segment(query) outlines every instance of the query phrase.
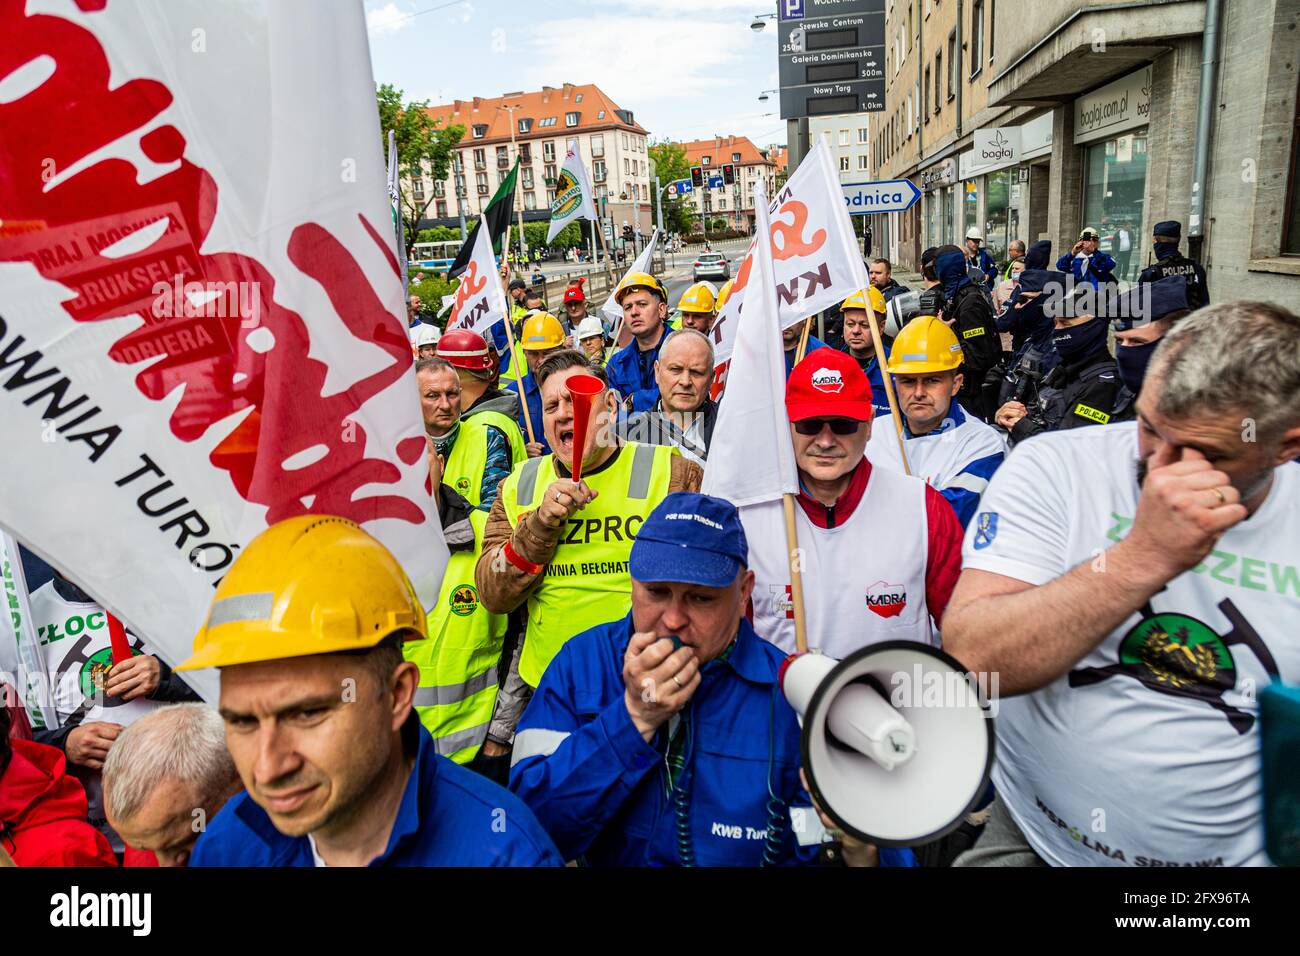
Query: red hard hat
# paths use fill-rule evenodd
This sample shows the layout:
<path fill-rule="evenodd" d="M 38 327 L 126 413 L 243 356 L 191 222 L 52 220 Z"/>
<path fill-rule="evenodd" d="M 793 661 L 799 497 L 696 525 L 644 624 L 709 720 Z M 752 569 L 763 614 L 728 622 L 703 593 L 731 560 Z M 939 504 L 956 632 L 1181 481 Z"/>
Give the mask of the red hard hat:
<path fill-rule="evenodd" d="M 445 359 L 454 367 L 475 371 L 488 371 L 494 366 L 489 352 L 487 342 L 481 334 L 465 329 L 457 329 L 445 333 L 438 342 L 436 355 Z"/>

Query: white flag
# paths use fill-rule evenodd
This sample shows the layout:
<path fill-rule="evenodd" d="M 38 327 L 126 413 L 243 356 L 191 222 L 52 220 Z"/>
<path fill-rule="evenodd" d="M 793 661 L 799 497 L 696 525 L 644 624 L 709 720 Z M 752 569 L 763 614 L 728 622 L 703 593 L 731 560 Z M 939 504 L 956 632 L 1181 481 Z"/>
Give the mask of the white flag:
<path fill-rule="evenodd" d="M 769 246 L 760 242 L 753 259 L 747 316 L 736 337 L 726 399 L 721 403 L 701 488 L 703 493 L 725 498 L 739 507 L 771 501 L 798 490 L 797 472 L 784 399 L 786 380 L 784 354 L 776 298 L 777 283 Z M 759 236 L 769 228 L 767 199 L 760 182 L 755 184 L 755 206 Z"/>
<path fill-rule="evenodd" d="M 594 196 L 586 168 L 576 150 L 571 146 L 567 151 L 556 185 L 556 197 L 550 208 L 551 218 L 547 236 L 547 244 L 569 222 L 578 217 L 594 221 L 598 219 L 594 203 Z"/>
<path fill-rule="evenodd" d="M 781 329 L 785 329 L 824 309 L 837 305 L 867 284 L 866 272 L 847 212 L 839 179 L 833 167 L 829 148 L 821 138 L 769 205 L 771 250 Z M 712 328 L 716 365 L 722 366 L 732 354 L 754 255 L 754 244 L 742 262 L 723 311 Z"/>
<path fill-rule="evenodd" d="M 39 649 L 37 632 L 30 605 L 28 588 L 17 542 L 7 533 L 0 531 L 0 582 L 4 590 L 3 604 L 0 608 L 0 683 L 9 682 L 20 696 L 34 727 L 41 729 L 53 729 L 59 726 L 49 679 L 45 672 L 44 658 Z"/>
<path fill-rule="evenodd" d="M 487 229 L 476 230 L 476 239 L 469 262 L 459 278 L 459 284 L 454 294 L 451 313 L 445 330 L 466 329 L 486 335 L 491 326 L 507 316 L 508 312 Z"/>
<path fill-rule="evenodd" d="M 660 229 L 656 228 L 645 248 L 637 257 L 623 276 L 636 272 L 650 272 L 650 266 L 660 233 Z M 622 309 L 615 300 L 613 289 L 600 311 L 602 315 L 606 320 L 605 325 L 607 332 L 618 326 L 623 314 Z"/>
<path fill-rule="evenodd" d="M 204 38 L 221 69 L 197 68 L 193 51 L 173 38 L 190 35 L 198 5 L 191 3 L 0 4 L 4 57 L 0 101 L 0 361 L 7 367 L 0 390 L 0 522 L 35 552 L 64 571 L 173 667 L 188 657 L 219 582 L 253 537 L 277 521 L 308 514 L 353 519 L 387 547 L 406 570 L 426 608 L 434 605 L 448 555 L 428 483 L 426 451 L 392 226 L 363 5 L 340 2 L 323 18 L 315 0 L 252 0 L 202 6 Z M 207 668 L 184 678 L 209 702 L 218 697 L 218 672 Z"/>

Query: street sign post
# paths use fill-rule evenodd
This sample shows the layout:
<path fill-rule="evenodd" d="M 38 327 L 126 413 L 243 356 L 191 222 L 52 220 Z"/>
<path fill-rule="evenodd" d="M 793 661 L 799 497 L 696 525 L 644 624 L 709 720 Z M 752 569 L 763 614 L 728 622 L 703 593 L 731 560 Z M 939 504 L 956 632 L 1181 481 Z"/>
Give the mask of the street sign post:
<path fill-rule="evenodd" d="M 841 184 L 847 210 L 851 215 L 899 212 L 907 210 L 919 200 L 922 194 L 915 184 L 906 179 L 896 180 Z"/>
<path fill-rule="evenodd" d="M 781 118 L 790 119 L 811 116 L 884 110 L 885 0 L 819 0 L 814 13 L 809 0 L 782 0 L 780 7 L 778 61 Z"/>

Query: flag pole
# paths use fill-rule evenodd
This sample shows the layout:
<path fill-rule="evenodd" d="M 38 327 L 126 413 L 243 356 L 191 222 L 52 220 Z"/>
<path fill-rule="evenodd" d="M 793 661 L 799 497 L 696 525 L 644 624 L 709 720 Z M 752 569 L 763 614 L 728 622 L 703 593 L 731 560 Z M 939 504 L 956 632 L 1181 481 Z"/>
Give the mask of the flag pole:
<path fill-rule="evenodd" d="M 805 320 L 797 350 L 794 364 L 796 365 L 803 360 L 805 356 L 810 332 L 812 319 L 810 317 Z"/>
<path fill-rule="evenodd" d="M 782 495 L 791 579 L 791 596 L 795 634 L 796 653 L 806 653 L 808 649 L 804 601 L 795 516 L 795 502 L 793 493 L 786 492 Z"/>
<path fill-rule="evenodd" d="M 873 312 L 869 307 L 869 318 L 868 323 L 871 333 L 875 352 L 895 428 L 897 442 L 905 474 L 911 474 L 904 443 L 902 419 L 893 387 L 892 379 L 888 371 L 882 341 Z M 866 290 L 861 290 L 865 298 Z"/>
<path fill-rule="evenodd" d="M 529 443 L 535 443 L 536 439 L 528 408 L 524 383 L 524 378 L 527 373 L 522 370 L 516 370 L 520 373 L 516 381 L 519 387 L 519 399 Z M 515 340 L 513 332 L 511 319 L 508 312 L 504 319 L 508 342 L 508 346 L 512 363 L 516 357 L 515 347 Z"/>

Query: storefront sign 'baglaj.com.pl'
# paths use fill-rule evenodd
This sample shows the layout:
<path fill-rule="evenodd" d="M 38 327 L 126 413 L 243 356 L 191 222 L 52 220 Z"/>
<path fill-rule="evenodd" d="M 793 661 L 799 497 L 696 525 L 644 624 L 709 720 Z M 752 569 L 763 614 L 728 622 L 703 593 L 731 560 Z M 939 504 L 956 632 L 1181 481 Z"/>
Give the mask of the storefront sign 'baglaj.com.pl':
<path fill-rule="evenodd" d="M 973 138 L 974 166 L 1015 163 L 1021 159 L 1021 128 L 1017 127 L 988 128 L 975 131 Z"/>

